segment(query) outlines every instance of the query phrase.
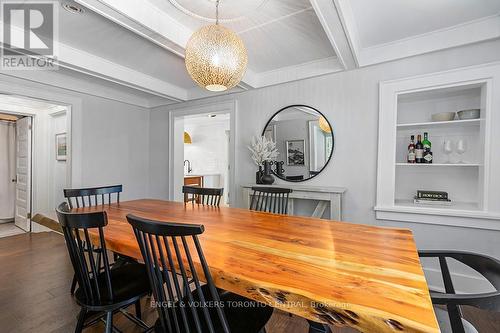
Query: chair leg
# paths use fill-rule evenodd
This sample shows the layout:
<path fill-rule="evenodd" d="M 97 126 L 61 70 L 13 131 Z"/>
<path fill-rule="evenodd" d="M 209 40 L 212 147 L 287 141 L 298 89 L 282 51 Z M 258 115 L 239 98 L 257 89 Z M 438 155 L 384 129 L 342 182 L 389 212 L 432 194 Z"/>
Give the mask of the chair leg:
<path fill-rule="evenodd" d="M 74 275 L 73 278 L 70 291 L 71 295 L 74 295 L 74 293 L 76 289 L 77 282 L 76 277 L 76 275 Z"/>
<path fill-rule="evenodd" d="M 112 333 L 113 331 L 113 313 L 114 312 L 110 311 L 106 313 L 106 324 L 105 333 Z"/>
<path fill-rule="evenodd" d="M 83 329 L 86 315 L 87 314 L 87 310 L 83 308 L 82 308 L 78 316 L 78 319 L 77 324 L 75 329 L 75 333 L 81 333 Z"/>
<path fill-rule="evenodd" d="M 331 331 L 329 327 L 327 325 L 323 324 L 322 324 L 308 320 L 309 324 L 309 333 L 331 333 Z"/>
<path fill-rule="evenodd" d="M 136 316 L 137 318 L 142 320 L 142 314 L 141 309 L 140 298 L 135 304 L 135 308 Z"/>

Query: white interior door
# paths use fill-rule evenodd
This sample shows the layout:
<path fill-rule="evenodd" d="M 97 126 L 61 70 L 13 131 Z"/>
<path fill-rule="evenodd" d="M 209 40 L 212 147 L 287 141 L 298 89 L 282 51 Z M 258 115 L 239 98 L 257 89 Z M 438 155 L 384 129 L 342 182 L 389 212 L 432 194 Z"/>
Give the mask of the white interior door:
<path fill-rule="evenodd" d="M 24 117 L 16 121 L 16 153 L 16 176 L 17 178 L 16 187 L 15 225 L 26 231 L 30 231 L 31 205 L 31 163 L 32 117 Z"/>

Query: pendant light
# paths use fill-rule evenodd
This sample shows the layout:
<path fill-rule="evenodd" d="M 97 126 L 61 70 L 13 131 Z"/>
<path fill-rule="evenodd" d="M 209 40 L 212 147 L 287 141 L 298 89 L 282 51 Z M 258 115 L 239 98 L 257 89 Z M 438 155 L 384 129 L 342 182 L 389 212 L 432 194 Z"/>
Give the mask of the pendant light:
<path fill-rule="evenodd" d="M 322 131 L 326 133 L 331 133 L 332 131 L 332 130 L 327 120 L 322 115 L 319 119 L 319 126 Z"/>
<path fill-rule="evenodd" d="M 223 26 L 219 25 L 219 0 L 216 0 L 216 23 L 211 25 L 205 26 L 196 31 L 189 40 L 186 47 L 185 58 L 185 62 L 187 70 L 192 79 L 199 85 L 207 90 L 216 92 L 230 89 L 237 85 L 241 80 L 247 67 L 248 59 L 246 49 L 242 40 L 235 32 Z"/>

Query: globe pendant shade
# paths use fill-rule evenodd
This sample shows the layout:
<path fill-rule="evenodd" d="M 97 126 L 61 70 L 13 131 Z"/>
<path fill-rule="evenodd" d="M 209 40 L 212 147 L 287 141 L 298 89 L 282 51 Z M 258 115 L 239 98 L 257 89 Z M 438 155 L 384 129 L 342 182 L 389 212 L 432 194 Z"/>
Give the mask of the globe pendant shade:
<path fill-rule="evenodd" d="M 326 133 L 331 133 L 332 131 L 332 130 L 327 120 L 322 116 L 319 119 L 319 126 L 322 131 Z"/>
<path fill-rule="evenodd" d="M 191 37 L 186 47 L 185 62 L 188 73 L 195 82 L 202 87 L 210 91 L 224 91 L 232 88 L 240 82 L 245 72 L 247 66 L 248 60 L 246 49 L 243 42 L 239 36 L 231 30 L 221 25 L 216 24 L 203 27 L 194 33 Z"/>

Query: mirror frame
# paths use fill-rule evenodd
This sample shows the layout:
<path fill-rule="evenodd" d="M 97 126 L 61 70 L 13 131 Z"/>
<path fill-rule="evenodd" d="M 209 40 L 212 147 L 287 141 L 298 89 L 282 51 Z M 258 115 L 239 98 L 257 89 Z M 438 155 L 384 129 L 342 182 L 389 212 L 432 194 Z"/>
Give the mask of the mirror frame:
<path fill-rule="evenodd" d="M 306 179 L 298 180 L 289 180 L 285 178 L 279 177 L 271 167 L 272 174 L 278 178 L 285 181 L 294 183 L 298 183 L 307 181 L 312 179 L 321 174 L 328 165 L 334 154 L 335 150 L 336 142 L 333 128 L 330 123 L 328 119 L 325 115 L 315 108 L 311 106 L 307 105 L 299 104 L 293 104 L 284 107 L 279 110 L 272 115 L 266 123 L 262 131 L 261 136 L 265 134 L 266 129 L 269 125 L 276 115 L 285 110 L 292 107 L 306 107 L 312 109 L 325 119 L 327 123 L 332 130 L 332 137 L 334 142 L 333 146 L 332 151 L 326 162 L 322 168 L 315 175 L 310 177 Z"/>

